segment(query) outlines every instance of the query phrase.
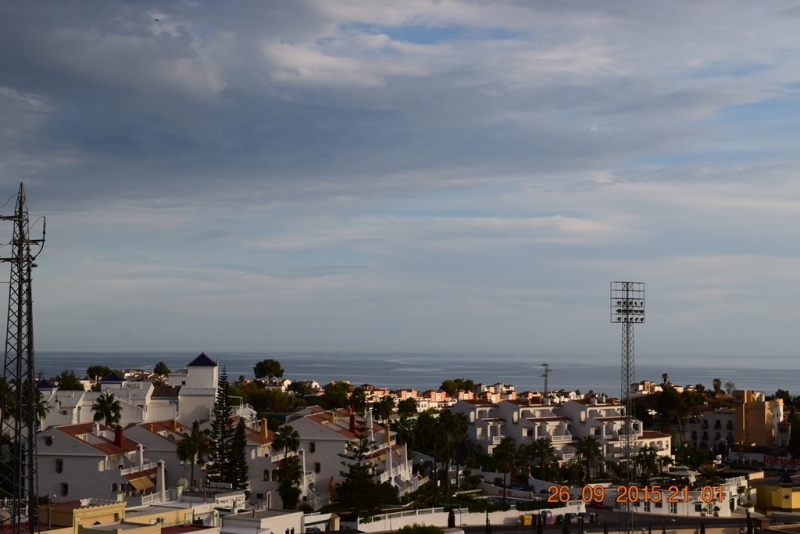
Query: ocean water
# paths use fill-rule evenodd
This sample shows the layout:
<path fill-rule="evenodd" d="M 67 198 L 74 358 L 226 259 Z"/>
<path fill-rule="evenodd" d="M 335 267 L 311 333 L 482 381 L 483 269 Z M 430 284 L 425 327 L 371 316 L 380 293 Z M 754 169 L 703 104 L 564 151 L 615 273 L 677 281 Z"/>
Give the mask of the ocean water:
<path fill-rule="evenodd" d="M 535 356 L 490 354 L 390 353 L 258 353 L 221 352 L 207 354 L 226 368 L 231 382 L 241 375 L 253 378 L 253 364 L 266 358 L 277 359 L 283 366 L 286 378 L 293 380 L 316 380 L 322 385 L 334 380 L 347 380 L 356 385 L 368 383 L 393 389 L 407 387 L 422 390 L 438 387 L 444 380 L 462 377 L 476 382 L 513 384 L 518 391 L 543 389 L 544 384 L 542 363 L 547 362 L 550 367 L 548 389 L 578 389 L 584 393 L 590 390 L 616 396 L 620 393 L 620 365 L 616 359 L 569 356 Z M 718 378 L 724 383 L 733 381 L 738 389 L 751 389 L 771 394 L 780 388 L 800 395 L 800 361 L 794 358 L 760 359 L 748 358 L 637 356 L 636 381 L 646 379 L 661 382 L 663 373 L 668 373 L 671 382 L 682 385 L 702 383 L 710 389 L 713 379 Z M 35 354 L 36 371 L 48 378 L 68 368 L 83 377 L 89 366 L 98 364 L 120 369 L 129 368 L 152 369 L 157 362 L 165 361 L 171 369 L 184 368 L 198 353 L 180 352 L 52 352 L 40 351 Z"/>

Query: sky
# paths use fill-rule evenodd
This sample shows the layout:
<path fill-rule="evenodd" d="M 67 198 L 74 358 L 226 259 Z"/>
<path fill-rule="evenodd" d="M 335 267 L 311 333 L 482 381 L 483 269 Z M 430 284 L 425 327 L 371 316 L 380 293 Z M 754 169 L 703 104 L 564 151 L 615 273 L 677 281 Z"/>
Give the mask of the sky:
<path fill-rule="evenodd" d="M 70 351 L 355 351 L 566 355 L 611 362 L 619 359 L 620 327 L 609 323 L 609 283 L 614 280 L 646 282 L 647 323 L 636 326 L 636 352 L 658 357 L 729 356 L 754 365 L 799 368 L 800 264 L 796 234 L 800 225 L 800 105 L 800 2 L 792 1 L 431 1 L 153 2 L 44 0 L 0 3 L 0 196 L 11 197 L 24 182 L 32 221 L 47 217 L 46 243 L 33 276 L 36 349 Z"/>

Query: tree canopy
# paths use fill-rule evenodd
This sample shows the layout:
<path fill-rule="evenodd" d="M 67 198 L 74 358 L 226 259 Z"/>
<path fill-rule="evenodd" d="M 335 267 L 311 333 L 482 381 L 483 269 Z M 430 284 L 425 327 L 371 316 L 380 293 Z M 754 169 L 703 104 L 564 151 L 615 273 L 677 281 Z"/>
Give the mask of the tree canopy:
<path fill-rule="evenodd" d="M 71 391 L 84 391 L 85 388 L 78 378 L 73 370 L 65 370 L 55 378 L 59 389 Z"/>
<path fill-rule="evenodd" d="M 278 361 L 273 359 L 266 359 L 255 364 L 254 369 L 254 374 L 257 379 L 266 378 L 271 381 L 274 378 L 282 378 L 284 374 L 284 370 Z"/>

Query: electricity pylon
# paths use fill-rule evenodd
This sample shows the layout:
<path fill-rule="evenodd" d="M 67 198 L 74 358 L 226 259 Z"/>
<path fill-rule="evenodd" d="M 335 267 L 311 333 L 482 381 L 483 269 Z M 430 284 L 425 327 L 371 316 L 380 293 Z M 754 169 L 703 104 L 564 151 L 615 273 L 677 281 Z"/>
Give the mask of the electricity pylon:
<path fill-rule="evenodd" d="M 36 444 L 37 416 L 37 396 L 35 384 L 31 270 L 36 266 L 34 261 L 44 245 L 44 225 L 41 239 L 33 240 L 28 236 L 30 227 L 24 187 L 20 184 L 14 215 L 0 216 L 0 220 L 13 222 L 12 252 L 10 257 L 1 257 L 0 261 L 11 264 L 7 325 L 3 379 L 0 389 L 2 444 L 0 451 L 0 509 L 4 511 L 1 528 L 4 534 L 33 534 L 39 531 L 38 489 Z M 30 253 L 32 248 L 37 249 L 35 254 Z"/>

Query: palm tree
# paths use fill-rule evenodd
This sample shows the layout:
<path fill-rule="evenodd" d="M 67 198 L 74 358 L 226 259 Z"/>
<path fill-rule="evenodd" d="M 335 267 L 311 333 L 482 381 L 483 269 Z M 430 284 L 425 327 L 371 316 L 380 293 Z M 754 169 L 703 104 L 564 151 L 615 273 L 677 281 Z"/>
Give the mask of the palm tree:
<path fill-rule="evenodd" d="M 283 452 L 288 454 L 289 451 L 296 452 L 300 446 L 300 440 L 299 433 L 290 425 L 285 425 L 280 428 L 273 442 L 273 446 L 278 450 L 283 450 Z"/>
<path fill-rule="evenodd" d="M 527 447 L 532 458 L 540 458 L 540 469 L 542 478 L 546 481 L 546 462 L 555 459 L 555 451 L 552 443 L 549 439 L 542 437 L 527 446 Z"/>
<path fill-rule="evenodd" d="M 277 491 L 281 498 L 284 509 L 295 509 L 299 498 L 302 492 L 300 485 L 303 477 L 302 468 L 302 464 L 297 456 L 291 456 L 282 461 L 278 469 L 278 480 Z"/>
<path fill-rule="evenodd" d="M 37 428 L 41 425 L 42 421 L 46 418 L 49 413 L 49 408 L 47 402 L 44 397 L 41 393 L 37 391 L 36 394 L 36 404 L 34 408 L 35 412 L 36 424 Z"/>
<path fill-rule="evenodd" d="M 91 410 L 94 412 L 93 421 L 103 421 L 106 426 L 110 428 L 115 428 L 121 419 L 122 409 L 120 402 L 116 399 L 112 393 L 102 393 L 92 405 Z"/>
<path fill-rule="evenodd" d="M 445 494 L 449 496 L 449 480 L 450 482 L 449 470 L 451 462 L 451 454 L 452 450 L 451 443 L 451 437 L 455 443 L 461 439 L 462 434 L 466 438 L 469 423 L 466 414 L 460 413 L 457 414 L 449 410 L 444 410 L 440 415 L 438 421 L 439 431 L 444 435 L 445 441 L 444 448 L 446 476 L 445 481 Z M 457 479 L 458 473 L 455 474 Z"/>
<path fill-rule="evenodd" d="M 203 465 L 211 452 L 211 446 L 199 426 L 199 421 L 194 421 L 190 433 L 183 438 L 177 445 L 176 450 L 178 457 L 181 462 L 189 462 L 191 466 L 190 485 L 194 485 L 194 469 L 196 464 Z"/>
<path fill-rule="evenodd" d="M 585 460 L 586 472 L 586 482 L 588 483 L 590 479 L 590 471 L 592 459 L 602 458 L 603 452 L 600 442 L 593 436 L 589 435 L 579 440 L 575 445 L 576 453 Z"/>
<path fill-rule="evenodd" d="M 504 475 L 503 480 L 503 487 L 507 487 L 506 480 L 506 476 L 512 469 L 517 456 L 517 449 L 515 441 L 511 438 L 505 436 L 498 445 L 494 448 L 493 455 L 496 465 L 501 468 Z M 506 492 L 503 492 L 503 502 L 506 502 Z"/>

